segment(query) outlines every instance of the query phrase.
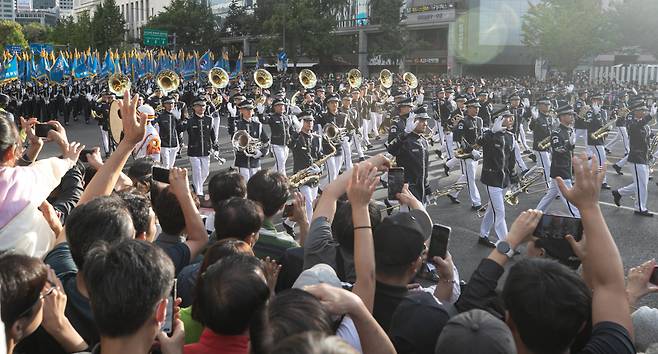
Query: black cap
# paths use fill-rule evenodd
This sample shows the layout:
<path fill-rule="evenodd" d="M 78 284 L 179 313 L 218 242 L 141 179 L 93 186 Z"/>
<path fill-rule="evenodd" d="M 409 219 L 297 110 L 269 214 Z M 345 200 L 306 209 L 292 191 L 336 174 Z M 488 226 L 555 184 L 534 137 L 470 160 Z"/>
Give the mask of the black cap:
<path fill-rule="evenodd" d="M 313 112 L 314 111 L 309 110 L 305 110 L 300 114 L 299 119 L 304 120 L 310 121 L 314 121 Z"/>
<path fill-rule="evenodd" d="M 325 103 L 332 102 L 332 101 L 339 102 L 340 100 L 340 99 L 337 93 L 332 93 L 334 94 L 331 94 L 325 98 Z"/>
<path fill-rule="evenodd" d="M 427 112 L 427 110 L 425 106 L 421 106 L 414 111 L 415 115 L 414 116 L 415 119 L 430 119 L 430 117 Z"/>
<path fill-rule="evenodd" d="M 238 99 L 245 100 L 246 98 L 246 96 L 240 92 L 238 92 L 232 96 L 231 99 L 231 100 Z"/>
<path fill-rule="evenodd" d="M 428 215 L 422 210 L 414 209 L 407 212 L 401 212 L 385 218 L 380 226 L 376 228 L 374 237 L 375 243 L 375 257 L 378 264 L 396 266 L 408 265 L 420 256 L 423 251 L 425 241 L 429 239 L 432 231 L 432 223 Z"/>
<path fill-rule="evenodd" d="M 279 105 L 284 105 L 286 104 L 285 99 L 278 97 L 276 98 L 274 98 L 272 102 L 272 106 Z"/>
<path fill-rule="evenodd" d="M 513 116 L 514 114 L 510 112 L 508 108 L 506 107 L 492 113 L 492 117 L 509 116 Z"/>
<path fill-rule="evenodd" d="M 400 106 L 404 106 L 413 107 L 413 103 L 411 99 L 412 98 L 406 97 L 405 98 L 398 102 L 399 107 Z"/>
<path fill-rule="evenodd" d="M 489 94 L 489 92 L 485 90 L 483 90 L 479 92 L 478 95 L 479 96 L 488 96 Z"/>
<path fill-rule="evenodd" d="M 575 111 L 574 111 L 572 106 L 570 105 L 566 105 L 559 107 L 556 111 L 556 113 L 558 116 L 564 114 L 575 114 Z"/>
<path fill-rule="evenodd" d="M 478 99 L 469 99 L 465 104 L 466 107 L 481 107 L 480 103 Z"/>
<path fill-rule="evenodd" d="M 461 94 L 455 97 L 455 101 L 462 101 L 466 102 L 468 100 L 466 96 L 466 95 Z"/>
<path fill-rule="evenodd" d="M 550 105 L 550 99 L 547 97 L 543 97 L 541 98 L 536 102 L 539 104 L 545 104 Z"/>
<path fill-rule="evenodd" d="M 391 320 L 389 335 L 398 353 L 433 354 L 436 342 L 444 326 L 449 319 L 449 315 L 445 308 L 436 301 L 432 294 L 420 291 L 411 294 L 402 299 L 396 308 Z"/>
<path fill-rule="evenodd" d="M 239 109 L 254 109 L 254 101 L 251 99 L 246 99 L 242 101 L 238 106 Z"/>
<path fill-rule="evenodd" d="M 174 98 L 170 96 L 167 96 L 163 98 L 162 101 L 163 104 L 172 104 L 176 101 L 175 100 Z"/>
<path fill-rule="evenodd" d="M 511 94 L 508 99 L 509 101 L 514 100 L 519 100 L 521 99 L 519 94 L 517 93 L 519 92 L 514 92 L 516 93 Z"/>
<path fill-rule="evenodd" d="M 193 106 L 198 105 L 206 105 L 206 102 L 204 98 L 202 97 L 197 97 L 193 100 L 192 104 Z"/>

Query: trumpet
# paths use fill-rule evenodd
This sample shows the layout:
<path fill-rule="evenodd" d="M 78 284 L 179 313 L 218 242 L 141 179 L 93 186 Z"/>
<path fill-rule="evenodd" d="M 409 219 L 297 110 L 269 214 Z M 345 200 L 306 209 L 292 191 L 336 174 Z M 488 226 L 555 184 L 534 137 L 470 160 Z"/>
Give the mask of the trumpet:
<path fill-rule="evenodd" d="M 363 78 L 361 72 L 357 69 L 350 69 L 347 75 L 347 79 L 350 87 L 353 88 L 357 88 L 361 86 L 362 84 Z"/>
<path fill-rule="evenodd" d="M 237 130 L 234 134 L 231 140 L 232 141 L 232 145 L 237 152 L 241 152 L 250 157 L 254 157 L 257 151 L 263 147 L 262 142 L 258 139 L 250 136 L 248 132 L 244 130 Z"/>
<path fill-rule="evenodd" d="M 418 82 L 417 78 L 413 73 L 409 72 L 405 72 L 403 75 L 403 80 L 408 84 L 409 88 L 414 89 L 418 86 Z"/>
<path fill-rule="evenodd" d="M 381 70 L 379 75 L 379 79 L 381 86 L 387 89 L 391 87 L 393 83 L 392 73 L 387 69 L 382 69 L 384 70 Z"/>
<path fill-rule="evenodd" d="M 427 196 L 427 205 L 437 205 L 439 198 L 450 194 L 457 193 L 464 189 L 468 183 L 465 182 L 458 182 L 451 185 L 441 189 L 436 190 Z"/>
<path fill-rule="evenodd" d="M 158 86 L 165 95 L 169 92 L 176 91 L 180 84 L 180 78 L 178 74 L 171 70 L 166 69 L 160 72 L 156 77 L 156 82 Z"/>
<path fill-rule="evenodd" d="M 219 89 L 224 88 L 228 85 L 229 81 L 229 76 L 227 72 L 223 69 L 218 67 L 215 67 L 208 71 L 208 79 L 210 84 L 215 88 Z"/>
<path fill-rule="evenodd" d="M 538 147 L 542 150 L 546 149 L 550 147 L 552 143 L 551 142 L 551 136 L 549 136 L 545 138 L 538 143 Z"/>
<path fill-rule="evenodd" d="M 131 87 L 131 82 L 129 77 L 119 72 L 109 75 L 108 82 L 108 86 L 110 92 L 117 96 L 123 96 L 125 91 L 130 91 Z"/>
<path fill-rule="evenodd" d="M 315 87 L 317 83 L 317 78 L 315 74 L 312 70 L 308 69 L 302 69 L 298 75 L 298 79 L 300 83 L 305 89 L 309 89 Z"/>
<path fill-rule="evenodd" d="M 330 143 L 329 145 L 333 151 L 317 160 L 310 166 L 304 169 L 299 171 L 293 175 L 288 178 L 289 184 L 291 188 L 298 188 L 303 185 L 308 184 L 309 182 L 314 184 L 318 182 L 321 174 L 321 172 L 316 172 L 316 167 L 319 167 L 326 163 L 327 160 L 332 157 L 336 155 L 336 149 L 334 145 Z M 326 136 L 323 136 L 323 139 L 326 139 Z"/>
<path fill-rule="evenodd" d="M 272 86 L 273 82 L 273 78 L 271 74 L 268 70 L 263 69 L 259 69 L 254 72 L 253 77 L 256 84 L 256 85 L 262 89 L 270 88 Z"/>
<path fill-rule="evenodd" d="M 330 144 L 335 145 L 340 144 L 343 138 L 349 134 L 346 128 L 341 128 L 337 127 L 334 123 L 327 123 L 323 129 L 323 135 L 326 137 Z"/>
<path fill-rule="evenodd" d="M 603 138 L 608 134 L 611 127 L 615 124 L 617 119 L 611 119 L 605 124 L 590 135 L 591 139 L 597 140 Z"/>

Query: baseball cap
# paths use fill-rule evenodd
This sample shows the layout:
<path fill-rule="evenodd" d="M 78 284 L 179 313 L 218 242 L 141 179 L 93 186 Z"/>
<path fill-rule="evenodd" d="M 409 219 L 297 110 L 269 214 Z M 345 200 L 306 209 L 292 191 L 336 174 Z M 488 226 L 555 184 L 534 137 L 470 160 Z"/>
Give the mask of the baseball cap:
<path fill-rule="evenodd" d="M 302 289 L 303 290 L 305 286 L 315 285 L 324 283 L 338 288 L 342 288 L 341 282 L 333 268 L 327 264 L 319 263 L 310 268 L 303 271 L 296 280 L 292 286 L 292 288 Z"/>
<path fill-rule="evenodd" d="M 436 344 L 435 353 L 467 354 L 476 353 L 499 354 L 516 354 L 516 349 L 513 337 L 511 332 L 505 323 L 484 310 L 477 309 L 459 314 L 448 321 L 443 328 Z"/>
<path fill-rule="evenodd" d="M 374 238 L 375 257 L 377 264 L 394 266 L 411 264 L 423 251 L 425 242 L 430 238 L 432 230 L 432 223 L 425 211 L 414 209 L 407 212 L 400 212 L 385 218 L 375 231 Z"/>
<path fill-rule="evenodd" d="M 444 326 L 449 321 L 449 315 L 443 306 L 439 304 L 432 294 L 423 291 L 419 291 L 411 294 L 404 298 L 396 308 L 391 320 L 389 335 L 398 353 L 433 354 L 437 340 Z"/>

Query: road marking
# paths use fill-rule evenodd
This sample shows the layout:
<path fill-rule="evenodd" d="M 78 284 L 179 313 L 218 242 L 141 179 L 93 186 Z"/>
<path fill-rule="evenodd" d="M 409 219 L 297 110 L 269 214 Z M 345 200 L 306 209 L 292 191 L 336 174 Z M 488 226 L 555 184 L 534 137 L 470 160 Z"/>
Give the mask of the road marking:
<path fill-rule="evenodd" d="M 609 206 L 616 208 L 627 209 L 625 210 L 635 211 L 635 209 L 630 207 L 624 206 L 617 206 L 616 204 L 612 203 L 605 202 L 601 201 L 599 201 L 599 204 Z"/>

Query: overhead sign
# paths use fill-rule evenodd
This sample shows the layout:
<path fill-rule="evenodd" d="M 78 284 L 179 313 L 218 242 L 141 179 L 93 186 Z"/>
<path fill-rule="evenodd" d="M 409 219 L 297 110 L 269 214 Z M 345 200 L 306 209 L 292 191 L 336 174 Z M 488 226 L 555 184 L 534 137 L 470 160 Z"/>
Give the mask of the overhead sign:
<path fill-rule="evenodd" d="M 418 11 L 406 14 L 407 18 L 404 20 L 407 25 L 415 24 L 432 23 L 437 23 L 453 21 L 456 19 L 456 12 L 454 8 L 450 9 L 431 11 Z"/>
<path fill-rule="evenodd" d="M 164 47 L 168 45 L 168 35 L 167 31 L 158 30 L 154 29 L 144 29 L 143 36 L 144 46 L 155 46 Z"/>

